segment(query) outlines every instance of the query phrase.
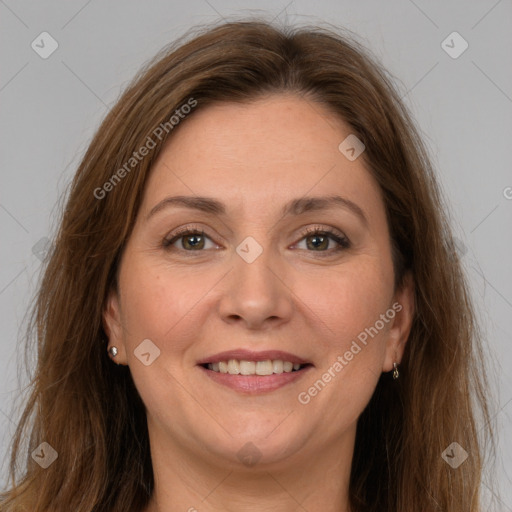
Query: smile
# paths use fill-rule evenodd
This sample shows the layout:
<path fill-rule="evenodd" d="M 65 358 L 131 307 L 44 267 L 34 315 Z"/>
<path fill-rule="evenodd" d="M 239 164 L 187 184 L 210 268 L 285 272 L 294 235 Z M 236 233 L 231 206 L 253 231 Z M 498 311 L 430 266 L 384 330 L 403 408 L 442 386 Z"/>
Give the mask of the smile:
<path fill-rule="evenodd" d="M 297 371 L 306 366 L 305 364 L 293 363 L 290 361 L 285 361 L 278 359 L 274 360 L 254 361 L 230 359 L 225 361 L 221 361 L 214 363 L 208 363 L 203 366 L 208 369 L 218 373 L 234 375 L 250 375 L 267 376 L 275 374 L 289 373 Z"/>
<path fill-rule="evenodd" d="M 311 363 L 303 364 L 280 360 L 252 361 L 231 359 L 231 360 L 202 364 L 197 367 L 208 377 L 216 383 L 231 389 L 239 393 L 249 395 L 255 395 L 272 392 L 299 380 L 314 367 Z"/>

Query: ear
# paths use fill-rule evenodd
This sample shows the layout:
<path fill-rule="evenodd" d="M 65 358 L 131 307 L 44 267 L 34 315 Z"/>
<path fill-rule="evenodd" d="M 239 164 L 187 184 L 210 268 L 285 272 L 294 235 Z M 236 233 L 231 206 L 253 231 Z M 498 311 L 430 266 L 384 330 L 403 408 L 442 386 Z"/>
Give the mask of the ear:
<path fill-rule="evenodd" d="M 126 352 L 124 342 L 121 318 L 121 307 L 118 293 L 116 289 L 112 287 L 106 300 L 102 315 L 103 325 L 104 330 L 108 338 L 108 347 L 109 349 L 114 346 L 117 348 L 118 352 L 115 358 L 109 355 L 113 361 L 119 364 L 127 364 Z"/>
<path fill-rule="evenodd" d="M 392 371 L 394 362 L 400 363 L 402 359 L 406 344 L 408 340 L 412 325 L 415 310 L 414 297 L 414 281 L 411 272 L 407 272 L 403 279 L 402 286 L 395 292 L 392 308 L 395 313 L 388 335 L 386 346 L 385 358 L 382 371 L 387 372 Z"/>

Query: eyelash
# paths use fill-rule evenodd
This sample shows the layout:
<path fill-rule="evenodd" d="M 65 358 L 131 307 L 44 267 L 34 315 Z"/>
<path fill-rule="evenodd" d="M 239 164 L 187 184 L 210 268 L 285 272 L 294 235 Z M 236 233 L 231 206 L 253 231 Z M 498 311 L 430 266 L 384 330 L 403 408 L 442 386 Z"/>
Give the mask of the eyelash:
<path fill-rule="evenodd" d="M 327 235 L 330 239 L 335 241 L 339 245 L 335 248 L 322 251 L 306 250 L 308 252 L 318 252 L 322 256 L 328 256 L 334 253 L 350 248 L 351 244 L 347 237 L 340 232 L 332 228 L 327 228 L 316 226 L 305 229 L 301 234 L 300 242 L 305 238 L 314 235 Z M 211 239 L 201 228 L 197 229 L 193 226 L 186 226 L 171 234 L 171 238 L 164 239 L 162 246 L 168 251 L 172 251 L 179 250 L 190 253 L 197 252 L 204 252 L 204 250 L 197 251 L 173 248 L 172 245 L 178 240 L 188 235 L 197 235 Z"/>

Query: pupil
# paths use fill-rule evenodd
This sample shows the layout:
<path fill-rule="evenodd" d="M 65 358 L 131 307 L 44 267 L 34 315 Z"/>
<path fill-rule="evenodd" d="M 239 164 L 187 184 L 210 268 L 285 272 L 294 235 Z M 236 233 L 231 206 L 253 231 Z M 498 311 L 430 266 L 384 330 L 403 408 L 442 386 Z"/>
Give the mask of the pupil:
<path fill-rule="evenodd" d="M 325 243 L 327 239 L 327 237 L 320 235 L 313 235 L 311 244 L 313 248 L 318 248 L 322 246 L 323 245 L 324 247 L 322 248 L 325 248 Z"/>
<path fill-rule="evenodd" d="M 196 247 L 200 245 L 201 243 L 201 235 L 188 235 L 190 236 L 186 237 L 187 244 L 192 247 Z M 192 243 L 191 241 L 192 239 Z"/>

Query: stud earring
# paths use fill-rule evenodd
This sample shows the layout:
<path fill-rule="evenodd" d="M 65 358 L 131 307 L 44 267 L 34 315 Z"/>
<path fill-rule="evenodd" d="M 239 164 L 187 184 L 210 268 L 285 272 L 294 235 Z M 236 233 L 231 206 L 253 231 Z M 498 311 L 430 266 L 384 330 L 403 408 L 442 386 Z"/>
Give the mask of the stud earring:
<path fill-rule="evenodd" d="M 399 378 L 399 376 L 398 363 L 394 362 L 393 364 L 394 368 L 393 373 L 393 379 L 395 379 L 395 380 Z"/>
<path fill-rule="evenodd" d="M 118 353 L 118 349 L 114 346 L 112 346 L 112 347 L 108 349 L 108 351 L 112 357 L 116 357 Z"/>

